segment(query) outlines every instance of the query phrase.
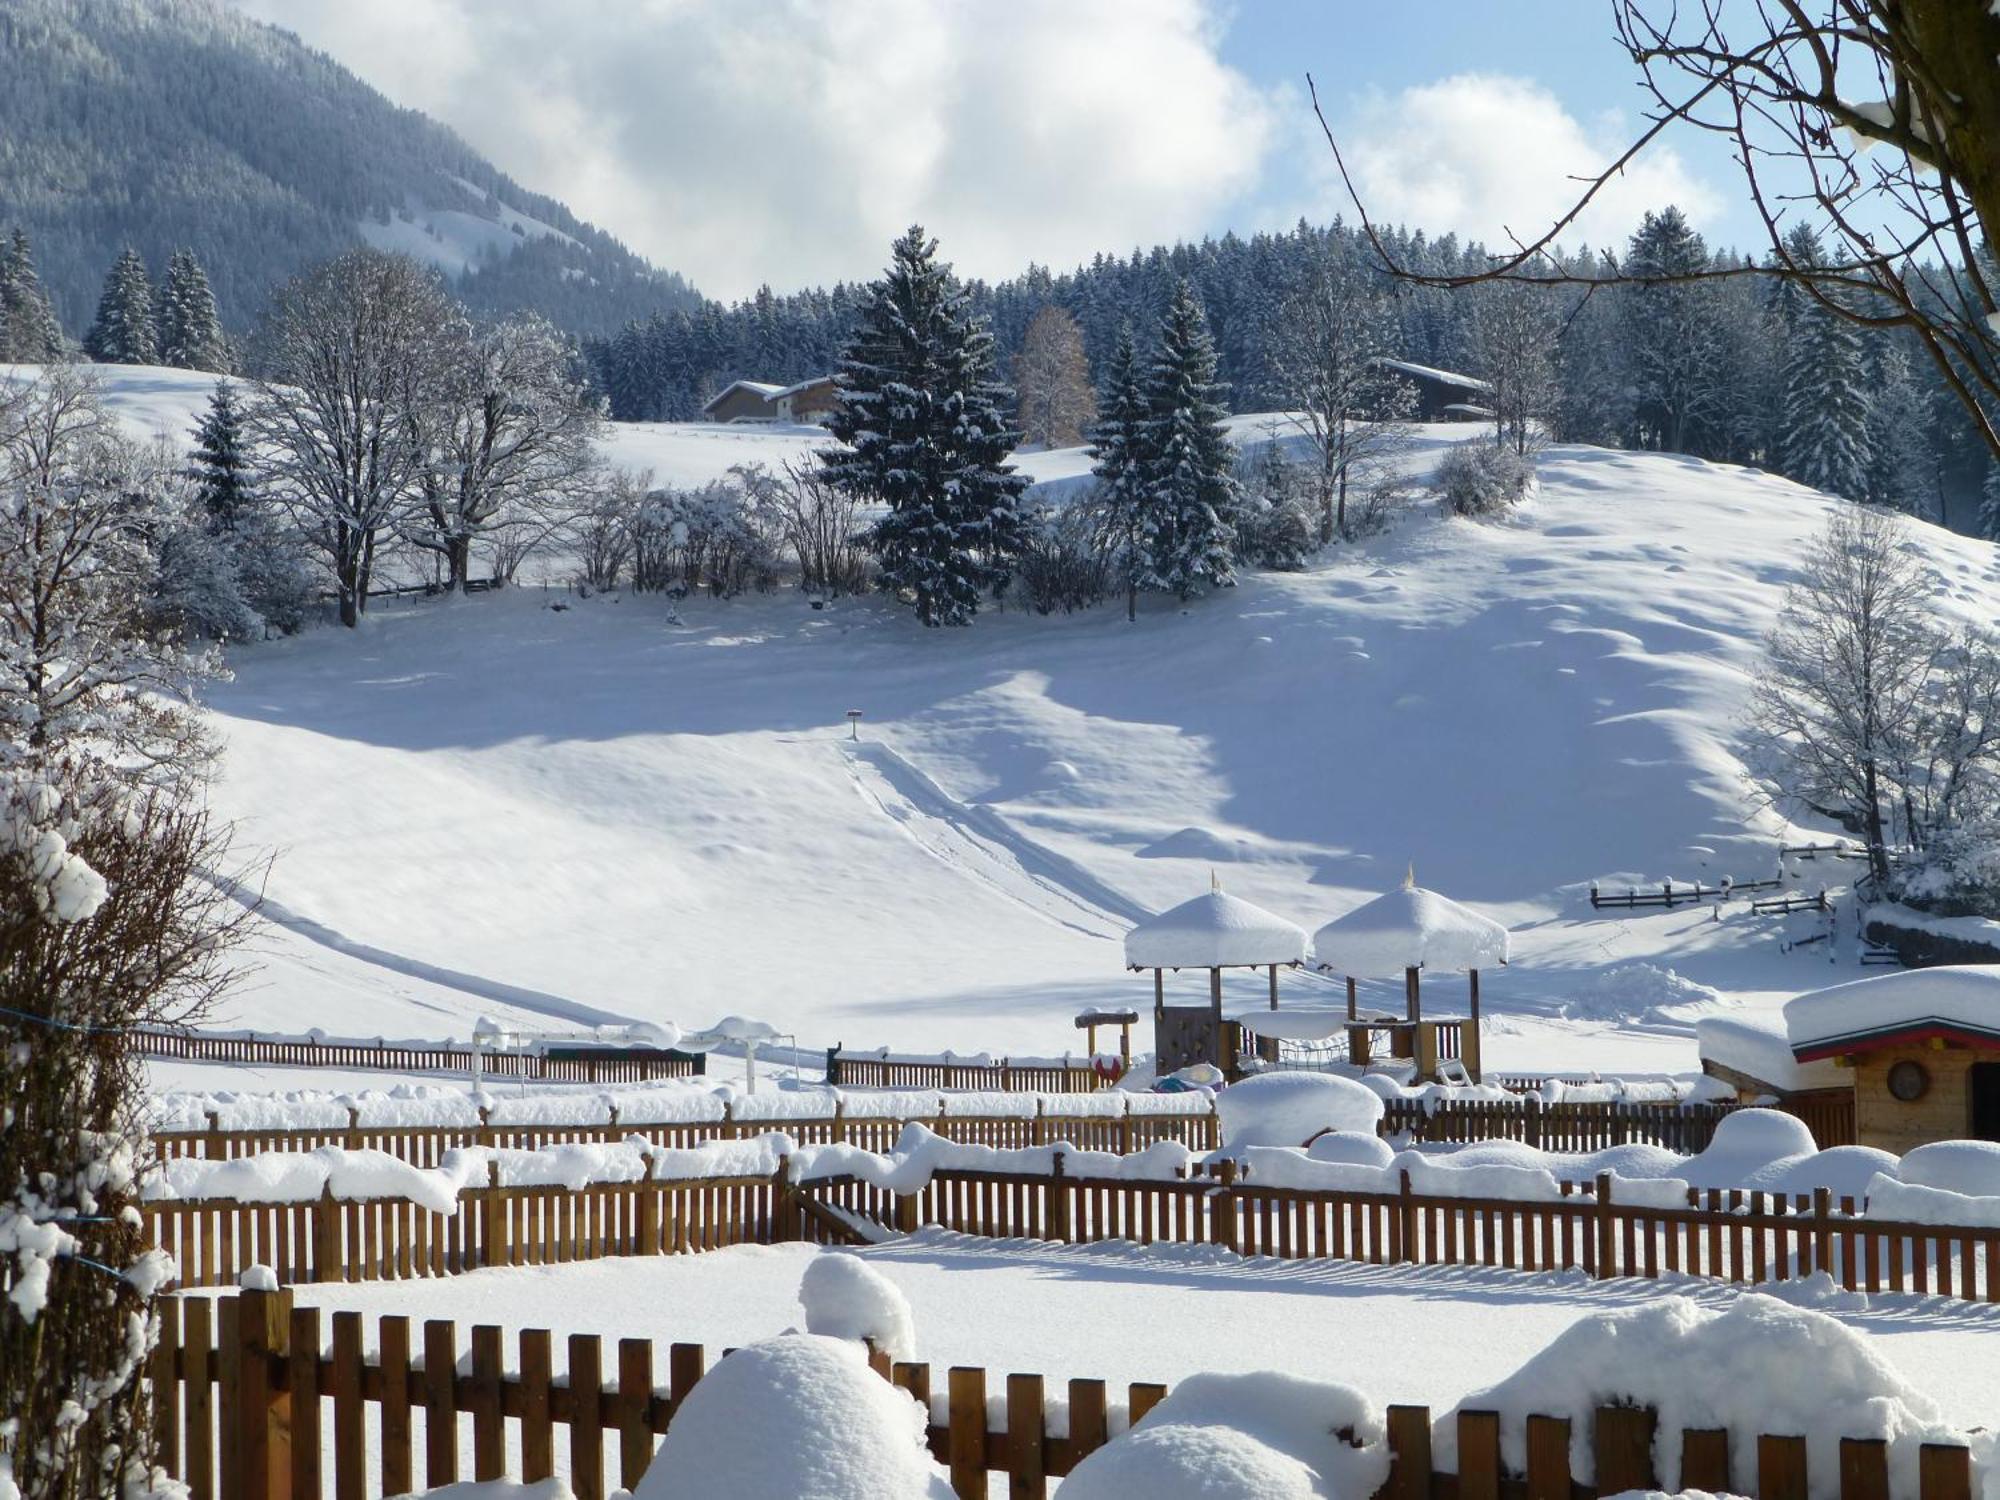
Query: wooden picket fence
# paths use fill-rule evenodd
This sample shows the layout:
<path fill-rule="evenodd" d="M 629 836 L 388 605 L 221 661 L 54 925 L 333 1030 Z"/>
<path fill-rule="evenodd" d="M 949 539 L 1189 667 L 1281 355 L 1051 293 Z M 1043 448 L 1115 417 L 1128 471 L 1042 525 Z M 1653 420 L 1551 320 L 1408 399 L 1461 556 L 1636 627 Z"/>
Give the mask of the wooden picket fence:
<path fill-rule="evenodd" d="M 846 1099 L 837 1097 L 831 1115 L 801 1118 L 759 1118 L 754 1098 L 729 1100 L 721 1119 L 666 1123 L 622 1122 L 614 1105 L 603 1124 L 494 1121 L 488 1108 L 479 1110 L 479 1123 L 454 1126 L 369 1124 L 350 1106 L 347 1123 L 277 1129 L 224 1130 L 212 1112 L 206 1130 L 155 1131 L 152 1139 L 163 1158 L 229 1159 L 270 1151 L 310 1151 L 326 1145 L 382 1151 L 417 1166 L 436 1167 L 447 1150 L 471 1146 L 535 1149 L 564 1144 L 621 1142 L 637 1137 L 655 1146 L 682 1148 L 782 1131 L 802 1145 L 843 1143 L 887 1154 L 908 1123 L 921 1123 L 949 1141 L 1010 1149 L 1066 1142 L 1081 1149 L 1127 1154 L 1163 1141 L 1178 1141 L 1204 1153 L 1220 1145 L 1219 1127 L 1213 1106 L 1191 1113 L 1119 1115 L 1065 1113 L 1039 1100 L 1033 1115 L 959 1114 L 949 1108 L 922 1114 L 849 1113 Z"/>
<path fill-rule="evenodd" d="M 1238 1179 L 1226 1161 L 1215 1179 L 1151 1181 L 1076 1178 L 1061 1172 L 1048 1175 L 950 1170 L 936 1172 L 920 1191 L 899 1197 L 848 1177 L 801 1183 L 801 1195 L 836 1211 L 845 1223 L 864 1221 L 903 1234 L 928 1225 L 976 1236 L 1081 1244 L 1109 1240 L 1216 1245 L 1248 1256 L 1586 1273 L 1595 1278 L 1689 1276 L 1749 1285 L 1800 1279 L 1823 1271 L 1848 1291 L 1916 1293 L 2000 1303 L 2000 1227 L 1929 1225 L 1866 1218 L 1853 1198 L 1691 1188 L 1685 1204 L 1672 1207 L 1618 1202 L 1608 1175 L 1550 1202 L 1419 1195 L 1404 1170 L 1397 1192 L 1372 1193 L 1284 1188 Z"/>
<path fill-rule="evenodd" d="M 849 1057 L 838 1045 L 827 1050 L 826 1081 L 833 1086 L 918 1090 L 936 1089 L 1001 1092 L 1088 1093 L 1104 1087 L 1108 1080 L 1095 1071 L 1089 1059 L 1057 1062 L 1016 1063 L 1004 1058 L 996 1063 L 963 1063 L 944 1060 Z"/>
<path fill-rule="evenodd" d="M 853 1237 L 800 1205 L 786 1162 L 771 1176 L 600 1183 L 578 1188 L 492 1185 L 462 1190 L 455 1212 L 447 1213 L 401 1198 L 260 1203 L 223 1199 L 154 1201 L 141 1208 L 155 1243 L 175 1257 L 181 1287 L 232 1286 L 251 1267 L 268 1267 L 284 1283 L 391 1280 L 449 1276 L 487 1267 L 555 1264 L 622 1256 L 691 1253 L 740 1244 Z"/>
<path fill-rule="evenodd" d="M 370 1500 L 469 1479 L 538 1481 L 564 1472 L 579 1500 L 605 1500 L 611 1485 L 635 1490 L 678 1409 L 704 1375 L 709 1359 L 701 1345 L 670 1344 L 663 1372 L 650 1340 L 620 1339 L 612 1368 L 596 1335 L 569 1335 L 557 1374 L 555 1335 L 544 1329 L 521 1329 L 511 1370 L 501 1327 L 473 1326 L 467 1347 L 453 1321 L 381 1316 L 370 1359 L 361 1313 L 333 1312 L 330 1346 L 323 1344 L 321 1312 L 280 1290 L 218 1299 L 168 1299 L 149 1371 L 160 1462 L 201 1500 Z M 1046 1500 L 1050 1478 L 1059 1478 L 1166 1397 L 1164 1384 L 1131 1383 L 1119 1411 L 1102 1380 L 1069 1379 L 1066 1432 L 1052 1432 L 1044 1375 L 1015 1373 L 996 1383 L 982 1367 L 952 1367 L 936 1392 L 931 1368 L 876 1357 L 874 1367 L 930 1411 L 927 1441 L 960 1497 L 986 1497 L 991 1475 L 1006 1474 L 1011 1500 Z M 1574 1481 L 1569 1419 L 1530 1416 L 1525 1425 L 1526 1468 L 1509 1473 L 1501 1457 L 1502 1418 L 1492 1411 L 1459 1413 L 1457 1473 L 1436 1470 L 1428 1408 L 1391 1405 L 1385 1414 L 1391 1473 L 1375 1500 L 1575 1500 L 1656 1487 L 1654 1412 L 1608 1405 L 1588 1416 L 1595 1475 L 1590 1485 Z M 1791 1434 L 1759 1435 L 1752 1454 L 1732 1453 L 1727 1431 L 1688 1430 L 1678 1434 L 1682 1486 L 1777 1500 L 1806 1500 L 1810 1478 L 1805 1439 Z M 1846 1439 L 1839 1445 L 1841 1500 L 1889 1500 L 1888 1449 L 1880 1440 Z M 1971 1500 L 1972 1467 L 1967 1447 L 1924 1445 L 1915 1500 Z"/>
<path fill-rule="evenodd" d="M 1380 1131 L 1385 1135 L 1407 1134 L 1415 1142 L 1460 1144 L 1491 1140 L 1510 1140 L 1554 1152 L 1587 1153 L 1625 1144 L 1650 1144 L 1685 1154 L 1696 1154 L 1711 1144 L 1717 1124 L 1744 1105 L 1603 1101 L 1545 1104 L 1537 1097 L 1498 1100 L 1453 1100 L 1387 1099 Z M 1822 1149 L 1856 1142 L 1852 1090 L 1824 1092 L 1785 1101 L 1778 1107 L 1802 1119 Z"/>
<path fill-rule="evenodd" d="M 579 1046 L 535 1052 L 491 1052 L 457 1044 L 412 1045 L 356 1042 L 328 1042 L 176 1029 L 144 1029 L 134 1033 L 141 1056 L 193 1061 L 409 1072 L 472 1072 L 476 1058 L 480 1075 L 571 1083 L 630 1083 L 703 1076 L 706 1071 L 706 1055 L 665 1049 Z"/>

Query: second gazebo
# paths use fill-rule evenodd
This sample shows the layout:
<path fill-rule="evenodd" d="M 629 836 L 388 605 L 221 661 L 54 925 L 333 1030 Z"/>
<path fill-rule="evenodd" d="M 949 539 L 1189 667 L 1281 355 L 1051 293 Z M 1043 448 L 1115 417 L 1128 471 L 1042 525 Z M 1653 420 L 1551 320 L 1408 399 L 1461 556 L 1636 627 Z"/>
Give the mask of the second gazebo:
<path fill-rule="evenodd" d="M 1319 969 L 1346 979 L 1350 1061 L 1364 1067 L 1372 1060 L 1374 1036 L 1386 1033 L 1391 1056 L 1410 1059 L 1420 1080 L 1439 1081 L 1444 1065 L 1456 1060 L 1474 1083 L 1480 1081 L 1479 1008 L 1479 970 L 1508 962 L 1511 941 L 1504 926 L 1438 893 L 1416 886 L 1412 877 L 1403 885 L 1322 926 L 1313 938 L 1314 960 Z M 1423 1016 L 1422 975 L 1427 971 L 1463 971 L 1469 976 L 1469 1020 L 1426 1021 Z M 1405 1016 L 1360 1014 L 1357 1000 L 1357 980 L 1392 978 L 1401 972 L 1405 989 Z"/>
<path fill-rule="evenodd" d="M 1196 1062 L 1223 1065 L 1222 971 L 1226 968 L 1268 969 L 1271 1005 L 1277 1005 L 1277 970 L 1302 963 L 1305 955 L 1304 929 L 1255 905 L 1215 889 L 1153 917 L 1130 930 L 1124 942 L 1127 969 L 1154 971 L 1156 1065 L 1161 1076 Z M 1210 979 L 1208 1004 L 1198 1006 L 1166 1005 L 1164 974 L 1165 970 L 1207 969 Z"/>

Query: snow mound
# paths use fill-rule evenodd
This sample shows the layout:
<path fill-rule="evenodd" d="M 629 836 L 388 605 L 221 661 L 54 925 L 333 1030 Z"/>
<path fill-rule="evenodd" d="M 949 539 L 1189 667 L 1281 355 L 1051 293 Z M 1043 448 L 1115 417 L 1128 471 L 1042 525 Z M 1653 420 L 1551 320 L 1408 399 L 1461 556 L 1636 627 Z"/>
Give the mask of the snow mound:
<path fill-rule="evenodd" d="M 1882 1169 L 1907 1184 L 1976 1197 L 2000 1197 L 2000 1142 L 1966 1140 L 1941 1142 L 1916 1147 L 1901 1158 L 1899 1163 Z"/>
<path fill-rule="evenodd" d="M 1307 1157 L 1314 1161 L 1387 1168 L 1394 1160 L 1396 1153 L 1390 1145 L 1376 1134 L 1356 1131 L 1337 1130 L 1325 1133 L 1313 1140 L 1307 1150 Z"/>
<path fill-rule="evenodd" d="M 924 1448 L 928 1416 L 909 1396 L 871 1371 L 859 1344 L 807 1334 L 789 1334 L 728 1354 L 688 1395 L 636 1490 L 636 1500 L 907 1500 L 952 1500 L 948 1477 Z"/>
<path fill-rule="evenodd" d="M 1688 1164 L 1703 1177 L 1697 1185 L 1744 1186 L 1747 1173 L 1818 1151 L 1809 1128 L 1799 1118 L 1775 1109 L 1754 1108 L 1734 1111 L 1718 1121 L 1709 1145 Z"/>
<path fill-rule="evenodd" d="M 810 1333 L 836 1338 L 868 1341 L 894 1361 L 905 1362 L 915 1359 L 914 1322 L 909 1302 L 900 1289 L 883 1274 L 853 1255 L 828 1251 L 811 1262 L 802 1276 L 799 1295 Z"/>
<path fill-rule="evenodd" d="M 1062 1500 L 1336 1500 L 1368 1500 L 1387 1478 L 1389 1463 L 1381 1413 L 1368 1399 L 1350 1387 L 1271 1372 L 1196 1375 L 1180 1383 L 1135 1428 L 1086 1458 L 1062 1484 Z"/>
<path fill-rule="evenodd" d="M 1329 1074 L 1275 1073 L 1252 1078 L 1223 1091 L 1215 1100 L 1224 1147 L 1232 1151 L 1258 1146 L 1300 1147 L 1326 1130 L 1374 1135 L 1384 1112 L 1383 1100 L 1375 1091 L 1354 1080 Z"/>
<path fill-rule="evenodd" d="M 1305 934 L 1302 928 L 1244 900 L 1215 889 L 1139 923 L 1127 933 L 1124 944 L 1127 968 L 1199 968 L 1300 963 L 1305 958 Z"/>
<path fill-rule="evenodd" d="M 1659 1414 L 1654 1447 L 1655 1472 L 1669 1491 L 1677 1487 L 1684 1429 L 1727 1429 L 1734 1490 L 1753 1493 L 1758 1434 L 1802 1435 L 1807 1439 L 1810 1492 L 1815 1500 L 1832 1500 L 1839 1493 L 1839 1439 L 1883 1439 L 1890 1443 L 1892 1489 L 1914 1494 L 1919 1447 L 1926 1442 L 1964 1442 L 1964 1435 L 1947 1427 L 1935 1402 L 1907 1382 L 1878 1355 L 1866 1338 L 1828 1315 L 1748 1293 L 1717 1312 L 1679 1296 L 1592 1317 L 1572 1326 L 1500 1384 L 1468 1396 L 1434 1425 L 1433 1442 L 1441 1468 L 1456 1467 L 1457 1410 L 1499 1412 L 1503 1461 L 1517 1473 L 1526 1467 L 1526 1419 L 1534 1414 L 1570 1419 L 1572 1474 L 1585 1485 L 1594 1477 L 1591 1415 L 1601 1406 L 1627 1404 L 1651 1407 Z"/>
<path fill-rule="evenodd" d="M 1321 927 L 1313 938 L 1314 959 L 1324 968 L 1359 978 L 1393 977 L 1410 968 L 1461 970 L 1496 967 L 1506 962 L 1510 953 L 1510 935 L 1502 925 L 1436 892 L 1409 884 L 1372 900 Z"/>
<path fill-rule="evenodd" d="M 1141 858 L 1181 858 L 1218 863 L 1234 863 L 1254 859 L 1257 853 L 1247 841 L 1240 839 L 1227 839 L 1207 828 L 1189 826 L 1135 850 L 1135 856 Z"/>
<path fill-rule="evenodd" d="M 1692 1009 L 1717 1007 L 1724 1003 L 1720 991 L 1679 975 L 1673 969 L 1645 962 L 1636 962 L 1608 968 L 1591 977 L 1561 1009 L 1566 1019 L 1686 1021 Z"/>

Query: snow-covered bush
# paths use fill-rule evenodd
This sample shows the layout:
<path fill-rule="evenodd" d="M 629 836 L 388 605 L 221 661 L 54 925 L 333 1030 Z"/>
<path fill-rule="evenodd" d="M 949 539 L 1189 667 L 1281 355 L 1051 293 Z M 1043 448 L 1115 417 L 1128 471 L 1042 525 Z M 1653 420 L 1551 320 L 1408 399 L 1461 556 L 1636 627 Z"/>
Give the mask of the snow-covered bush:
<path fill-rule="evenodd" d="M 1040 508 L 1029 517 L 1015 570 L 1016 586 L 1024 600 L 1037 614 L 1068 613 L 1092 607 L 1104 599 L 1111 584 L 1110 551 L 1100 515 L 1091 500 L 1081 499 L 1067 506 Z"/>
<path fill-rule="evenodd" d="M 1270 569 L 1292 571 L 1301 568 L 1320 542 L 1316 505 L 1309 476 L 1300 465 L 1287 459 L 1280 442 L 1268 441 L 1252 457 L 1238 461 L 1238 479 L 1243 499 L 1234 519 L 1236 530 L 1235 555 L 1239 562 Z"/>
<path fill-rule="evenodd" d="M 1889 1441 L 1892 1489 L 1914 1494 L 1919 1447 L 1926 1442 L 1962 1442 L 1965 1436 L 1946 1425 L 1938 1405 L 1889 1366 L 1865 1337 L 1832 1317 L 1748 1293 L 1718 1312 L 1677 1296 L 1590 1317 L 1572 1326 L 1500 1384 L 1469 1395 L 1434 1424 L 1433 1445 L 1439 1467 L 1456 1467 L 1458 1410 L 1499 1412 L 1503 1462 L 1517 1474 L 1526 1467 L 1526 1421 L 1531 1414 L 1570 1419 L 1573 1477 L 1588 1485 L 1594 1473 L 1593 1414 L 1606 1405 L 1653 1407 L 1659 1418 L 1654 1444 L 1654 1470 L 1669 1492 L 1679 1484 L 1683 1430 L 1726 1429 L 1735 1492 L 1753 1493 L 1759 1434 L 1800 1434 L 1807 1439 L 1813 1500 L 1830 1500 L 1839 1493 L 1841 1437 Z"/>
<path fill-rule="evenodd" d="M 729 1353 L 686 1397 L 635 1493 L 634 1500 L 765 1500 L 951 1500 L 953 1492 L 945 1471 L 933 1461 L 925 1445 L 928 1415 L 908 1394 L 873 1373 L 859 1344 L 808 1334 L 789 1334 Z"/>
<path fill-rule="evenodd" d="M 827 1252 L 810 1262 L 802 1278 L 799 1294 L 810 1333 L 838 1338 L 867 1341 L 894 1361 L 909 1361 L 915 1358 L 914 1324 L 910 1306 L 902 1291 L 884 1275 L 852 1254 Z"/>
<path fill-rule="evenodd" d="M 1475 440 L 1456 443 L 1440 458 L 1433 481 L 1441 505 L 1448 513 L 1463 516 L 1478 516 L 1501 512 L 1524 498 L 1534 478 L 1534 463 L 1509 448 Z"/>
<path fill-rule="evenodd" d="M 1327 1074 L 1292 1072 L 1259 1075 L 1219 1093 L 1216 1105 L 1224 1149 L 1234 1152 L 1256 1146 L 1299 1147 L 1326 1131 L 1374 1134 L 1385 1110 L 1380 1094 L 1351 1079 Z"/>
<path fill-rule="evenodd" d="M 765 494 L 727 479 L 690 489 L 661 489 L 647 494 L 630 524 L 633 589 L 640 591 L 667 592 L 681 598 L 705 588 L 716 598 L 733 597 L 751 586 L 763 592 L 776 585 L 778 570 L 778 522 Z"/>
<path fill-rule="evenodd" d="M 1389 1464 L 1382 1414 L 1365 1396 L 1349 1387 L 1271 1372 L 1230 1375 L 1204 1373 L 1181 1382 L 1137 1426 L 1087 1457 L 1062 1484 L 1064 1500 L 1368 1500 L 1387 1479 Z"/>
<path fill-rule="evenodd" d="M 1927 846 L 1906 862 L 1894 868 L 1887 892 L 1891 900 L 1941 916 L 2000 917 L 2000 821 L 1984 819 L 1936 832 Z"/>

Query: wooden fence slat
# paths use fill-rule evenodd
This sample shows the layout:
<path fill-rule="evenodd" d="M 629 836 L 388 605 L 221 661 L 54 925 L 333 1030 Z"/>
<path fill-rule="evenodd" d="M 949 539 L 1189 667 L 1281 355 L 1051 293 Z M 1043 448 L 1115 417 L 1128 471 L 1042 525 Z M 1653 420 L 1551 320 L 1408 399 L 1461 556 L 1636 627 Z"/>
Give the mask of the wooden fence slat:
<path fill-rule="evenodd" d="M 365 1412 L 363 1385 L 364 1348 L 361 1313 L 339 1310 L 332 1315 L 334 1482 L 335 1500 L 366 1500 L 369 1478 L 366 1468 Z"/>
<path fill-rule="evenodd" d="M 1760 1435 L 1757 1444 L 1757 1500 L 1807 1500 L 1808 1492 L 1806 1443 L 1803 1437 Z"/>
<path fill-rule="evenodd" d="M 455 1322 L 433 1318 L 423 1324 L 425 1443 L 425 1472 L 427 1488 L 457 1482 L 458 1474 Z"/>
<path fill-rule="evenodd" d="M 1009 1374 L 1006 1385 L 1007 1447 L 1009 1482 L 1009 1500 L 1046 1500 L 1047 1490 L 1045 1471 L 1045 1414 L 1043 1377 L 1038 1374 Z"/>
<path fill-rule="evenodd" d="M 1390 1474 L 1379 1494 L 1380 1500 L 1429 1500 L 1432 1463 L 1430 1413 L 1426 1407 L 1397 1405 L 1388 1407 L 1386 1414 L 1387 1441 L 1393 1455 Z"/>
<path fill-rule="evenodd" d="M 289 1500 L 318 1500 L 322 1492 L 322 1429 L 320 1312 L 316 1307 L 294 1307 L 290 1313 L 289 1354 L 291 1463 Z"/>
<path fill-rule="evenodd" d="M 500 1479 L 506 1476 L 506 1447 L 502 1406 L 503 1332 L 499 1326 L 482 1324 L 471 1329 L 471 1408 L 473 1423 L 474 1480 L 487 1481 Z"/>
<path fill-rule="evenodd" d="M 523 1480 L 532 1483 L 554 1476 L 552 1398 L 553 1384 L 552 1335 L 547 1329 L 530 1329 L 520 1333 L 521 1445 Z"/>
<path fill-rule="evenodd" d="M 1653 1410 L 1627 1407 L 1601 1407 L 1594 1413 L 1593 1444 L 1597 1487 L 1602 1494 L 1612 1495 L 1631 1490 L 1643 1491 L 1656 1489 L 1652 1445 L 1657 1418 Z"/>
<path fill-rule="evenodd" d="M 1731 1484 L 1728 1431 L 1721 1429 L 1690 1429 L 1683 1432 L 1680 1489 L 1685 1490 L 1700 1490 L 1715 1494 L 1731 1492 Z"/>
<path fill-rule="evenodd" d="M 1888 1451 L 1886 1441 L 1843 1438 L 1839 1450 L 1839 1491 L 1841 1500 L 1889 1500 Z"/>
<path fill-rule="evenodd" d="M 377 1326 L 381 1389 L 380 1438 L 383 1495 L 404 1495 L 414 1491 L 410 1415 L 410 1327 L 408 1318 L 401 1315 L 384 1315 Z"/>
<path fill-rule="evenodd" d="M 1926 1444 L 1921 1447 L 1919 1458 L 1919 1500 L 1969 1500 L 1971 1493 L 1970 1451 L 1963 1446 Z"/>
<path fill-rule="evenodd" d="M 1571 1500 L 1572 1469 L 1570 1447 L 1570 1422 L 1566 1419 L 1530 1414 L 1526 1426 L 1526 1500 Z"/>
<path fill-rule="evenodd" d="M 1500 1500 L 1502 1472 L 1499 1414 L 1491 1411 L 1461 1411 L 1458 1418 L 1457 1431 L 1459 1456 L 1458 1491 L 1459 1500 Z"/>
<path fill-rule="evenodd" d="M 655 1441 L 649 1424 L 654 1387 L 652 1341 L 639 1338 L 620 1339 L 618 1347 L 619 1391 L 623 1410 L 619 1420 L 620 1485 L 627 1490 L 635 1490 L 653 1455 Z"/>
<path fill-rule="evenodd" d="M 180 1474 L 180 1394 L 181 1386 L 178 1366 L 180 1346 L 181 1298 L 168 1296 L 157 1301 L 158 1334 L 150 1364 L 150 1379 L 155 1452 L 155 1461 L 169 1473 Z"/>
<path fill-rule="evenodd" d="M 1128 1388 L 1128 1413 L 1130 1425 L 1137 1426 L 1149 1412 L 1163 1400 L 1167 1393 L 1167 1386 L 1159 1383 L 1132 1383 Z"/>
<path fill-rule="evenodd" d="M 186 1397 L 185 1406 L 185 1465 L 181 1477 L 188 1483 L 193 1500 L 216 1500 L 216 1462 L 212 1388 L 214 1374 L 212 1359 L 211 1310 L 214 1304 L 204 1296 L 183 1301 L 183 1341 Z"/>
<path fill-rule="evenodd" d="M 1107 1397 L 1105 1381 L 1097 1379 L 1072 1379 L 1068 1386 L 1069 1412 L 1069 1441 L 1072 1460 L 1078 1461 L 1108 1442 Z"/>
<path fill-rule="evenodd" d="M 699 1344 L 674 1343 L 669 1350 L 670 1409 L 676 1409 L 698 1382 L 703 1378 L 705 1363 L 705 1350 Z"/>
<path fill-rule="evenodd" d="M 572 1334 L 568 1341 L 569 1390 L 571 1409 L 570 1435 L 571 1487 L 578 1500 L 604 1500 L 601 1339 L 595 1335 Z"/>
<path fill-rule="evenodd" d="M 980 1368 L 953 1366 L 948 1374 L 948 1465 L 952 1487 L 959 1500 L 984 1500 L 986 1493 L 986 1372 Z"/>

